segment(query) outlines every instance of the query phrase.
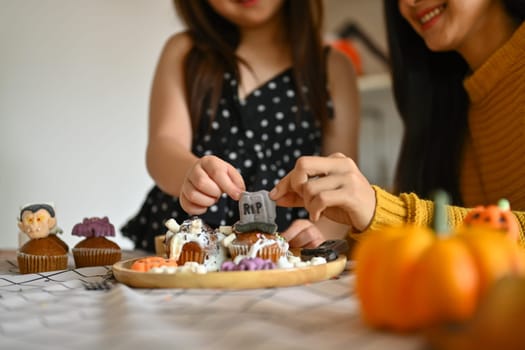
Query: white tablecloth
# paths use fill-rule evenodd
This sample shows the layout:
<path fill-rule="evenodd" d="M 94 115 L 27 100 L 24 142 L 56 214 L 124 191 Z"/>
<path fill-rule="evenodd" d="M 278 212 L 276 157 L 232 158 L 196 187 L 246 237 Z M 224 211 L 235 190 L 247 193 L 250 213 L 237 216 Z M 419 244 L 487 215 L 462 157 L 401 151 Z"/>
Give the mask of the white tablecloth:
<path fill-rule="evenodd" d="M 351 290 L 353 276 L 346 271 L 340 278 L 312 284 L 294 287 L 232 291 L 204 289 L 134 289 L 112 280 L 111 267 L 94 267 L 25 275 L 19 274 L 15 259 L 2 259 L 0 263 L 0 349 L 50 349 L 110 349 L 114 350 L 125 349 L 295 349 L 299 350 L 312 349 L 383 349 L 392 350 L 424 349 L 422 339 L 418 337 L 401 336 L 373 331 L 365 327 L 359 317 L 358 303 Z M 114 287 L 109 290 L 90 291 L 84 288 L 84 282 L 105 280 L 114 281 Z"/>

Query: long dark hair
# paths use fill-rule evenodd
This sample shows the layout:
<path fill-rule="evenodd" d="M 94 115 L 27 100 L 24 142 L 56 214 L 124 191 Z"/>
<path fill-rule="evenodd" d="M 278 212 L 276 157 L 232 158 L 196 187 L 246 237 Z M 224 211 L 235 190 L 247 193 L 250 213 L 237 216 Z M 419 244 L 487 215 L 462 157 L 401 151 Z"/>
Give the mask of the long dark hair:
<path fill-rule="evenodd" d="M 211 7 L 206 0 L 173 0 L 177 14 L 187 26 L 187 30 L 193 41 L 193 46 L 185 60 L 185 79 L 186 97 L 192 120 L 194 131 L 205 108 L 209 108 L 214 116 L 221 93 L 223 77 L 225 72 L 233 72 L 239 79 L 238 64 L 243 62 L 234 54 L 240 41 L 240 34 L 237 27 L 216 13 Z M 326 90 L 326 62 L 321 31 L 323 23 L 323 9 L 322 0 L 288 0 L 283 4 L 288 41 L 292 44 L 293 77 L 298 88 L 300 102 L 308 105 L 316 117 L 322 122 L 327 118 L 326 103 L 328 99 L 328 94 Z M 301 86 L 306 86 L 308 93 L 308 103 L 305 96 Z"/>
<path fill-rule="evenodd" d="M 469 69 L 464 59 L 457 52 L 433 52 L 427 48 L 423 40 L 400 14 L 397 1 L 384 0 L 384 10 L 391 67 L 395 102 L 404 125 L 404 132 L 395 179 L 395 188 L 397 192 L 414 192 L 427 199 L 431 192 L 439 188 L 451 193 L 453 204 L 461 205 L 462 201 L 459 188 L 460 166 L 464 141 L 468 132 L 467 115 L 469 103 L 467 94 L 463 86 L 463 81 Z M 525 0 L 504 0 L 508 13 L 522 23 L 525 12 Z"/>

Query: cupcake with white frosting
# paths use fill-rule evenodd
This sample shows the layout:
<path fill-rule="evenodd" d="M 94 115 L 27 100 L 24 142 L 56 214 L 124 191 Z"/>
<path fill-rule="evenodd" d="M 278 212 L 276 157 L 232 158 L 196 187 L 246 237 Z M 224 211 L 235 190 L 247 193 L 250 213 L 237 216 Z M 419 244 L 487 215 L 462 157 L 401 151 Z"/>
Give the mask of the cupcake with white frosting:
<path fill-rule="evenodd" d="M 259 257 L 263 259 L 270 260 L 276 263 L 287 254 L 289 247 L 288 243 L 277 231 L 277 226 L 275 222 L 276 213 L 275 202 L 269 199 L 268 192 L 264 190 L 256 192 L 244 192 L 239 201 L 239 210 L 240 220 L 233 226 L 233 230 L 235 237 L 228 246 L 229 252 L 233 259 L 241 256 L 251 258 Z"/>
<path fill-rule="evenodd" d="M 194 262 L 204 265 L 208 271 L 218 271 L 221 265 L 227 258 L 227 252 L 225 248 L 221 243 L 226 236 L 222 229 L 213 229 L 197 217 L 193 217 L 179 224 L 173 219 L 169 219 L 165 224 L 168 230 L 165 236 L 165 248 L 167 257 L 176 261 L 179 266 L 183 265 L 187 262 Z"/>

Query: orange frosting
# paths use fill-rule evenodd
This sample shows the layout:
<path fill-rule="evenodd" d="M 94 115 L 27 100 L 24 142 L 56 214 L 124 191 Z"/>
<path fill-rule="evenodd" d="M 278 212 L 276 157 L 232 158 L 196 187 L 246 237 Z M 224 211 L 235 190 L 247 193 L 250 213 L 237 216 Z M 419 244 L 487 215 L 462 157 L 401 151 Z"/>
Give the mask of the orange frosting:
<path fill-rule="evenodd" d="M 147 272 L 153 268 L 166 266 L 167 267 L 176 267 L 178 266 L 175 260 L 171 259 L 166 259 L 161 257 L 155 256 L 150 256 L 152 257 L 147 257 L 139 259 L 134 262 L 131 267 L 132 270 L 142 272 Z"/>

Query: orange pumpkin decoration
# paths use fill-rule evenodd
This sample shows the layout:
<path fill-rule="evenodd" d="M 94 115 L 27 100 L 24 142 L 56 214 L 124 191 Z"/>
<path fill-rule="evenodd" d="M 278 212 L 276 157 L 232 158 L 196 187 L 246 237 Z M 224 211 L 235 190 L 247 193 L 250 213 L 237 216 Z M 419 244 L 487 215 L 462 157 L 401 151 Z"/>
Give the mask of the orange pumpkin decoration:
<path fill-rule="evenodd" d="M 448 321 L 460 321 L 469 318 L 473 313 L 481 296 L 494 281 L 506 275 L 525 272 L 525 262 L 524 253 L 518 245 L 496 231 L 478 227 L 466 228 L 457 234 L 447 232 L 445 198 L 443 193 L 436 196 L 434 219 L 434 232 L 428 228 L 415 225 L 406 225 L 399 227 L 388 227 L 380 231 L 368 233 L 357 245 L 354 252 L 355 268 L 355 289 L 361 305 L 361 313 L 365 322 L 375 328 L 385 328 L 400 331 L 416 330 L 431 325 Z"/>
<path fill-rule="evenodd" d="M 176 267 L 178 266 L 175 260 L 169 259 L 164 258 L 156 256 L 149 256 L 151 257 L 146 257 L 138 259 L 131 265 L 131 269 L 135 271 L 142 272 L 149 272 L 152 268 L 167 267 Z"/>
<path fill-rule="evenodd" d="M 509 202 L 505 199 L 501 199 L 498 203 L 498 205 L 478 206 L 470 210 L 464 219 L 464 224 L 467 226 L 478 226 L 492 228 L 504 232 L 513 240 L 517 241 L 519 237 L 519 224 L 516 218 L 511 211 Z"/>
<path fill-rule="evenodd" d="M 525 334 L 522 329 L 525 318 L 525 277 L 509 276 L 498 281 L 492 286 L 480 304 L 474 317 L 467 322 L 450 327 L 445 325 L 425 330 L 425 337 L 429 344 L 431 349 L 438 350 L 469 350 L 490 349 L 523 350 L 525 343 Z"/>

